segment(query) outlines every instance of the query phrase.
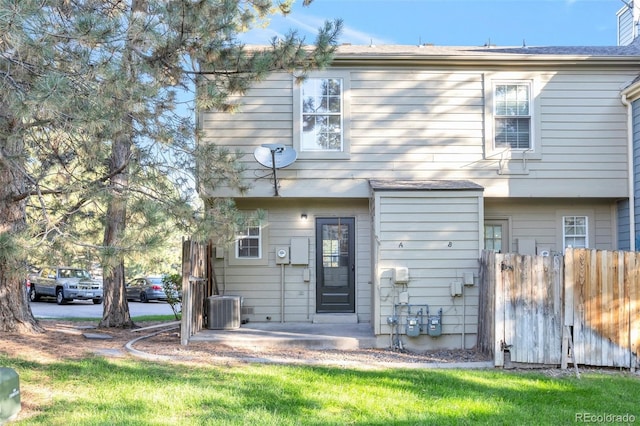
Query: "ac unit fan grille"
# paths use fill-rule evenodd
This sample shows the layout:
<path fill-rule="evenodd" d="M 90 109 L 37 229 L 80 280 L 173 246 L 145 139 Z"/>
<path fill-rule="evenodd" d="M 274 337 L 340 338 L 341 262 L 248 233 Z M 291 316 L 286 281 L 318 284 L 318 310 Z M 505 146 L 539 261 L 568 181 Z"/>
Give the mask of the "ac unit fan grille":
<path fill-rule="evenodd" d="M 235 329 L 240 327 L 241 298 L 236 296 L 212 296 L 208 298 L 208 329 Z"/>

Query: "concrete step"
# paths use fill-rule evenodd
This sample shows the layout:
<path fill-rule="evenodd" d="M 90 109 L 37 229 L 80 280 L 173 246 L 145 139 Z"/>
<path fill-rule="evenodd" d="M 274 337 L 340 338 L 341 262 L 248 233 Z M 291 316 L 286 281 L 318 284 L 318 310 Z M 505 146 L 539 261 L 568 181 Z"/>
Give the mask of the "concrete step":
<path fill-rule="evenodd" d="M 330 313 L 325 314 L 315 314 L 312 322 L 315 324 L 358 324 L 358 319 L 357 314 L 353 313 Z"/>

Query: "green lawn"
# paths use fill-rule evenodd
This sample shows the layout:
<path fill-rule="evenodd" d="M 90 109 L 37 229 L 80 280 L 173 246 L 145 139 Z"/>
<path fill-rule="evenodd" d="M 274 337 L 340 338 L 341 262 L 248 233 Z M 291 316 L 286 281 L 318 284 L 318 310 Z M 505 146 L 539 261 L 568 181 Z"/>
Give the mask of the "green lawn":
<path fill-rule="evenodd" d="M 115 358 L 89 357 L 82 360 L 46 364 L 0 356 L 0 365 L 14 368 L 19 374 L 24 399 L 29 396 L 38 402 L 38 415 L 14 424 L 47 425 L 333 425 L 355 424 L 376 425 L 451 425 L 477 424 L 498 425 L 545 425 L 576 424 L 576 416 L 598 420 L 598 416 L 635 416 L 635 421 L 640 423 L 640 377 L 622 372 L 595 374 L 582 372 L 581 380 L 572 375 L 556 378 L 533 372 L 519 373 L 505 371 L 423 370 L 398 369 L 381 371 L 363 371 L 340 368 L 266 365 L 200 366 Z M 622 420 L 614 417 L 602 417 L 603 420 Z"/>

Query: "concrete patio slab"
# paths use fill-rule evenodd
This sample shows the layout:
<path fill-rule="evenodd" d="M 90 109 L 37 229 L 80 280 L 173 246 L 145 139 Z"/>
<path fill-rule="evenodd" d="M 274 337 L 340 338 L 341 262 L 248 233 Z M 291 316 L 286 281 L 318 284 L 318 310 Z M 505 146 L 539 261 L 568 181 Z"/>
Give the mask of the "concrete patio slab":
<path fill-rule="evenodd" d="M 269 347 L 294 347 L 320 349 L 354 350 L 376 347 L 376 340 L 370 324 L 365 323 L 353 324 L 339 324 L 331 323 L 327 324 L 307 323 L 253 323 L 242 325 L 239 329 L 221 330 L 213 330 L 205 329 L 190 338 L 190 341 L 208 341 L 233 347 L 241 347 L 255 349 Z"/>

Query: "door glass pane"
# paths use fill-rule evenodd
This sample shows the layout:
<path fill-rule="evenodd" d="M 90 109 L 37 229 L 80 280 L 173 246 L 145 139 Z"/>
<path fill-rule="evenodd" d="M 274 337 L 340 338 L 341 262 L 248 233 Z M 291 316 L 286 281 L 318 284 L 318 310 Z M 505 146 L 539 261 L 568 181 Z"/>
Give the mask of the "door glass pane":
<path fill-rule="evenodd" d="M 500 252 L 502 251 L 502 225 L 485 225 L 485 249 L 490 250 L 494 250 Z"/>
<path fill-rule="evenodd" d="M 323 266 L 326 268 L 335 268 L 343 266 L 348 266 L 348 244 L 349 238 L 347 225 L 322 225 L 322 252 Z"/>

